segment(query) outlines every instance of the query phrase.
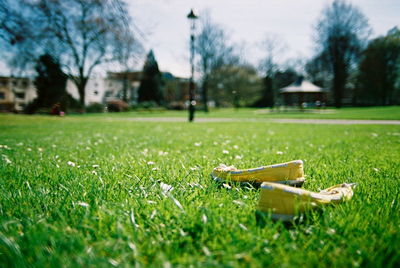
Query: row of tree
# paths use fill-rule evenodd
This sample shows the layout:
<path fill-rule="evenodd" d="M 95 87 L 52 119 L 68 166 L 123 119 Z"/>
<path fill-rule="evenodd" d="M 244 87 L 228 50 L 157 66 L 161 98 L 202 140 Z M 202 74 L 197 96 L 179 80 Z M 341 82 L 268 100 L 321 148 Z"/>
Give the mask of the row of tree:
<path fill-rule="evenodd" d="M 395 27 L 386 35 L 368 41 L 371 31 L 366 17 L 357 7 L 343 0 L 335 0 L 323 10 L 315 26 L 316 54 L 309 60 L 303 60 L 298 64 L 289 64 L 285 67 L 278 65 L 275 58 L 283 52 L 284 47 L 278 36 L 268 35 L 262 45 L 264 55 L 258 67 L 254 67 L 246 61 L 239 46 L 229 41 L 228 35 L 223 27 L 213 22 L 208 13 L 202 14 L 200 31 L 196 36 L 195 50 L 197 57 L 197 68 L 200 78 L 198 85 L 204 110 L 208 111 L 208 103 L 212 99 L 218 107 L 230 103 L 236 106 L 245 106 L 272 107 L 278 102 L 277 89 L 293 82 L 298 75 L 303 75 L 318 85 L 331 90 L 334 105 L 341 108 L 344 98 L 356 105 L 391 105 L 400 103 L 400 31 Z M 80 97 L 80 104 L 84 105 L 86 84 L 94 69 L 101 65 L 113 62 L 118 63 L 121 70 L 126 72 L 132 70 L 133 64 L 143 53 L 143 47 L 137 40 L 133 25 L 125 4 L 122 0 L 0 0 L 0 38 L 1 54 L 8 57 L 9 66 L 25 70 L 31 68 L 32 64 L 37 62 L 37 55 L 44 55 L 38 62 L 50 64 L 58 64 L 61 71 L 59 82 L 69 78 L 76 84 Z M 148 54 L 143 71 L 143 76 L 139 91 L 138 102 L 153 101 L 163 105 L 162 77 L 152 51 Z M 122 98 L 127 102 L 128 77 L 125 77 Z M 36 70 L 41 77 L 45 71 L 37 65 Z M 56 69 L 49 67 L 48 72 Z"/>

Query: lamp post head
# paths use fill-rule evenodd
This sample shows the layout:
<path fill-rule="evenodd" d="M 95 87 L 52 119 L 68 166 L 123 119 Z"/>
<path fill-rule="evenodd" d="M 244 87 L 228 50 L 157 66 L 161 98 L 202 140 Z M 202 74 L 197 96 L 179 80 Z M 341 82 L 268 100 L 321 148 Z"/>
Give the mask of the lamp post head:
<path fill-rule="evenodd" d="M 187 16 L 187 18 L 190 20 L 194 20 L 198 18 L 198 16 L 194 14 L 194 12 L 192 8 L 190 12 Z"/>

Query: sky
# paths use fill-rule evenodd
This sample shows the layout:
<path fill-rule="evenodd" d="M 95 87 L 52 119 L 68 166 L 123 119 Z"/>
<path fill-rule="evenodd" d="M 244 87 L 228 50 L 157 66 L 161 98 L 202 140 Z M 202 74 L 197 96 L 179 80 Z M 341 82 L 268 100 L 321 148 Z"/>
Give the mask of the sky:
<path fill-rule="evenodd" d="M 282 64 L 289 59 L 312 57 L 315 46 L 313 40 L 314 26 L 323 8 L 330 4 L 333 0 L 129 0 L 129 10 L 135 23 L 135 27 L 140 30 L 139 36 L 146 49 L 153 49 L 161 71 L 168 71 L 177 76 L 188 76 L 190 71 L 189 60 L 189 23 L 186 17 L 192 7 L 200 16 L 206 9 L 214 22 L 224 27 L 227 31 L 229 40 L 242 45 L 245 58 L 251 63 L 257 65 L 264 55 L 261 49 L 260 44 L 267 34 L 276 36 L 286 44 L 285 48 L 276 60 Z M 350 0 L 349 2 L 358 7 L 368 19 L 373 32 L 371 38 L 386 34 L 388 30 L 396 26 L 400 27 L 400 0 Z M 141 69 L 141 65 L 136 68 Z"/>

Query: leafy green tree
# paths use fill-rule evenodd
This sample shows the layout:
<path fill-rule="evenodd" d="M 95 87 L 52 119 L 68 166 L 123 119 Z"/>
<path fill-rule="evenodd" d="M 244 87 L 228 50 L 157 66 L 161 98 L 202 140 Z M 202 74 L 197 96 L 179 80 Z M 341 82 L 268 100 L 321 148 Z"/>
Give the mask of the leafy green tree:
<path fill-rule="evenodd" d="M 387 105 L 400 104 L 398 93 L 399 88 L 396 87 L 396 83 L 400 76 L 400 30 L 397 28 L 392 28 L 385 37 L 379 37 L 371 41 L 366 49 L 363 53 L 363 57 L 359 67 L 358 85 L 359 89 L 357 99 L 362 104 Z"/>
<path fill-rule="evenodd" d="M 156 60 L 152 49 L 148 54 L 144 65 L 142 77 L 139 89 L 138 90 L 138 102 L 149 102 L 153 101 L 160 105 L 163 103 L 163 96 L 162 87 L 163 85 L 162 76 L 159 70 L 157 61 Z"/>
<path fill-rule="evenodd" d="M 38 60 L 35 68 L 37 75 L 34 81 L 37 91 L 37 98 L 35 101 L 38 108 L 51 108 L 53 105 L 58 104 L 62 105 L 65 110 L 66 104 L 65 102 L 67 98 L 66 88 L 67 76 L 61 69 L 60 63 L 49 54 L 45 54 L 40 56 Z"/>

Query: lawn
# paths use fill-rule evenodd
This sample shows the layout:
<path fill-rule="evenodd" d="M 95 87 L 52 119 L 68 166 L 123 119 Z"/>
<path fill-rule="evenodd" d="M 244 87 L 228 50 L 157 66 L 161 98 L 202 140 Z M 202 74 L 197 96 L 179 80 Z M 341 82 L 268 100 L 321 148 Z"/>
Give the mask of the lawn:
<path fill-rule="evenodd" d="M 264 266 L 342 266 L 398 267 L 400 263 L 400 207 L 399 203 L 400 181 L 400 126 L 356 125 L 314 125 L 278 124 L 265 122 L 179 123 L 136 122 L 110 119 L 109 115 L 79 116 L 61 118 L 51 117 L 10 116 L 0 115 L 0 263 L 4 266 L 64 267 L 79 266 L 107 267 L 112 266 L 172 266 L 176 267 L 233 266 L 257 267 Z M 261 222 L 257 220 L 255 211 L 260 191 L 235 185 L 230 189 L 221 187 L 209 178 L 213 168 L 222 163 L 244 168 L 295 160 L 304 159 L 307 180 L 303 187 L 310 190 L 318 190 L 343 182 L 354 182 L 358 185 L 350 202 L 309 214 L 301 221 L 288 225 L 267 218 Z"/>
<path fill-rule="evenodd" d="M 306 119 L 310 118 L 314 119 L 361 119 L 384 120 L 400 120 L 400 106 L 389 106 L 387 107 L 367 107 L 345 108 L 337 109 L 333 108 L 315 109 L 309 109 L 301 110 L 290 108 L 292 109 L 284 109 L 280 108 L 270 109 L 245 108 L 233 109 L 234 108 L 211 109 L 209 113 L 205 113 L 201 111 L 196 112 L 195 117 L 202 118 L 247 118 L 264 120 L 265 119 L 292 118 L 297 118 Z M 187 117 L 187 111 L 152 111 L 140 110 L 142 111 L 137 111 L 122 113 L 112 113 L 106 114 L 110 117 Z M 85 116 L 94 117 L 103 117 L 105 114 L 88 114 Z M 80 117 L 82 115 L 75 115 Z"/>

